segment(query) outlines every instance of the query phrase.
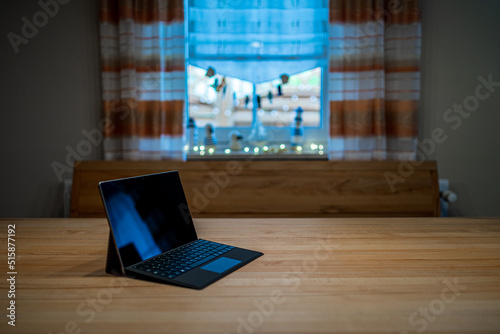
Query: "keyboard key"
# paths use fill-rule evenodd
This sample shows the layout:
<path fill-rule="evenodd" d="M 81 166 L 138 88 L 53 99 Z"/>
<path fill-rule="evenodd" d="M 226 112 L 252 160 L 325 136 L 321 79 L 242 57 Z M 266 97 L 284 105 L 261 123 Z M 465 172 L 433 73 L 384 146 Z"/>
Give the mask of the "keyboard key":
<path fill-rule="evenodd" d="M 192 267 L 196 267 L 210 260 L 215 258 L 217 256 L 215 255 L 211 255 L 209 256 L 204 258 L 200 260 L 199 260 L 191 265 Z"/>

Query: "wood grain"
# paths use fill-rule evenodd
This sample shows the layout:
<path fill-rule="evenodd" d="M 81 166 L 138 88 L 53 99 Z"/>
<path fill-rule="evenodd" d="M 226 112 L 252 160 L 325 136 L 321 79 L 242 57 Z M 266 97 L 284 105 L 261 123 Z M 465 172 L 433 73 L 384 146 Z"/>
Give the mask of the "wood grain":
<path fill-rule="evenodd" d="M 402 167 L 399 161 L 215 161 L 200 162 L 160 161 L 143 162 L 117 161 L 81 161 L 75 167 L 74 172 L 71 211 L 72 217 L 105 217 L 104 211 L 97 186 L 100 181 L 147 174 L 171 170 L 179 170 L 190 208 L 194 217 L 321 217 L 428 216 L 440 216 L 437 167 L 435 162 L 423 162 L 410 173 Z M 400 177 L 400 181 L 394 183 L 393 188 L 387 183 L 387 172 Z"/>
<path fill-rule="evenodd" d="M 5 246 L 7 225 L 16 223 L 16 328 L 8 326 L 4 315 L 0 327 L 2 333 L 306 333 L 500 333 L 500 219 L 432 218 L 309 218 L 305 219 L 194 219 L 200 237 L 262 251 L 265 255 L 201 291 L 106 275 L 104 271 L 108 227 L 105 219 L 36 219 L 0 220 L 0 241 Z M 2 305 L 7 303 L 7 283 L 4 278 L 0 282 Z M 0 248 L 1 259 L 6 259 L 7 246 Z M 0 271 L 7 273 L 6 261 L 1 260 Z"/>

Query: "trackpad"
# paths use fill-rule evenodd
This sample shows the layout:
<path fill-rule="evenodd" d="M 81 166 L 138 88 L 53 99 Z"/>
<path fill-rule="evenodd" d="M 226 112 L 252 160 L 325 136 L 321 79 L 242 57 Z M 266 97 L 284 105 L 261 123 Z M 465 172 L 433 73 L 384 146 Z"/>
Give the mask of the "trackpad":
<path fill-rule="evenodd" d="M 241 261 L 225 257 L 222 257 L 200 268 L 202 269 L 218 273 L 221 273 L 240 263 L 241 263 Z"/>

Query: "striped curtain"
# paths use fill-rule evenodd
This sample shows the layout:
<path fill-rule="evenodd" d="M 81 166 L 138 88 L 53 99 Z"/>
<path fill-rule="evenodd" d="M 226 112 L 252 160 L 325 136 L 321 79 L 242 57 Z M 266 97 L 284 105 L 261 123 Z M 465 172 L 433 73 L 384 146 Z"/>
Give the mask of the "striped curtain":
<path fill-rule="evenodd" d="M 370 160 L 415 159 L 417 144 L 417 113 L 420 94 L 420 80 L 419 63 L 421 48 L 421 38 L 420 15 L 418 0 L 330 0 L 329 33 L 329 60 L 328 95 L 330 114 L 329 159 L 353 159 Z"/>
<path fill-rule="evenodd" d="M 109 160 L 153 160 L 182 158 L 185 87 L 184 9 L 182 0 L 101 0 L 100 11 L 100 31 L 102 78 L 104 150 L 104 159 Z"/>

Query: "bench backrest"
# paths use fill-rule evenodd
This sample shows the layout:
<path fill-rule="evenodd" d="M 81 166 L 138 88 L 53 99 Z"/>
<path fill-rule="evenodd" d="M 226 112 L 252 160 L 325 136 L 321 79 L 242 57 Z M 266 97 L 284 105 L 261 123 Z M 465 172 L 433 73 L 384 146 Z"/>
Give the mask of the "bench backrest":
<path fill-rule="evenodd" d="M 82 161 L 77 163 L 74 169 L 71 208 L 71 217 L 106 217 L 97 186 L 100 181 L 147 174 L 171 170 L 179 170 L 192 215 L 196 217 L 330 217 L 369 216 L 374 217 L 407 216 L 440 216 L 437 167 L 434 161 L 419 162 L 414 164 L 394 161 L 209 161 Z"/>

